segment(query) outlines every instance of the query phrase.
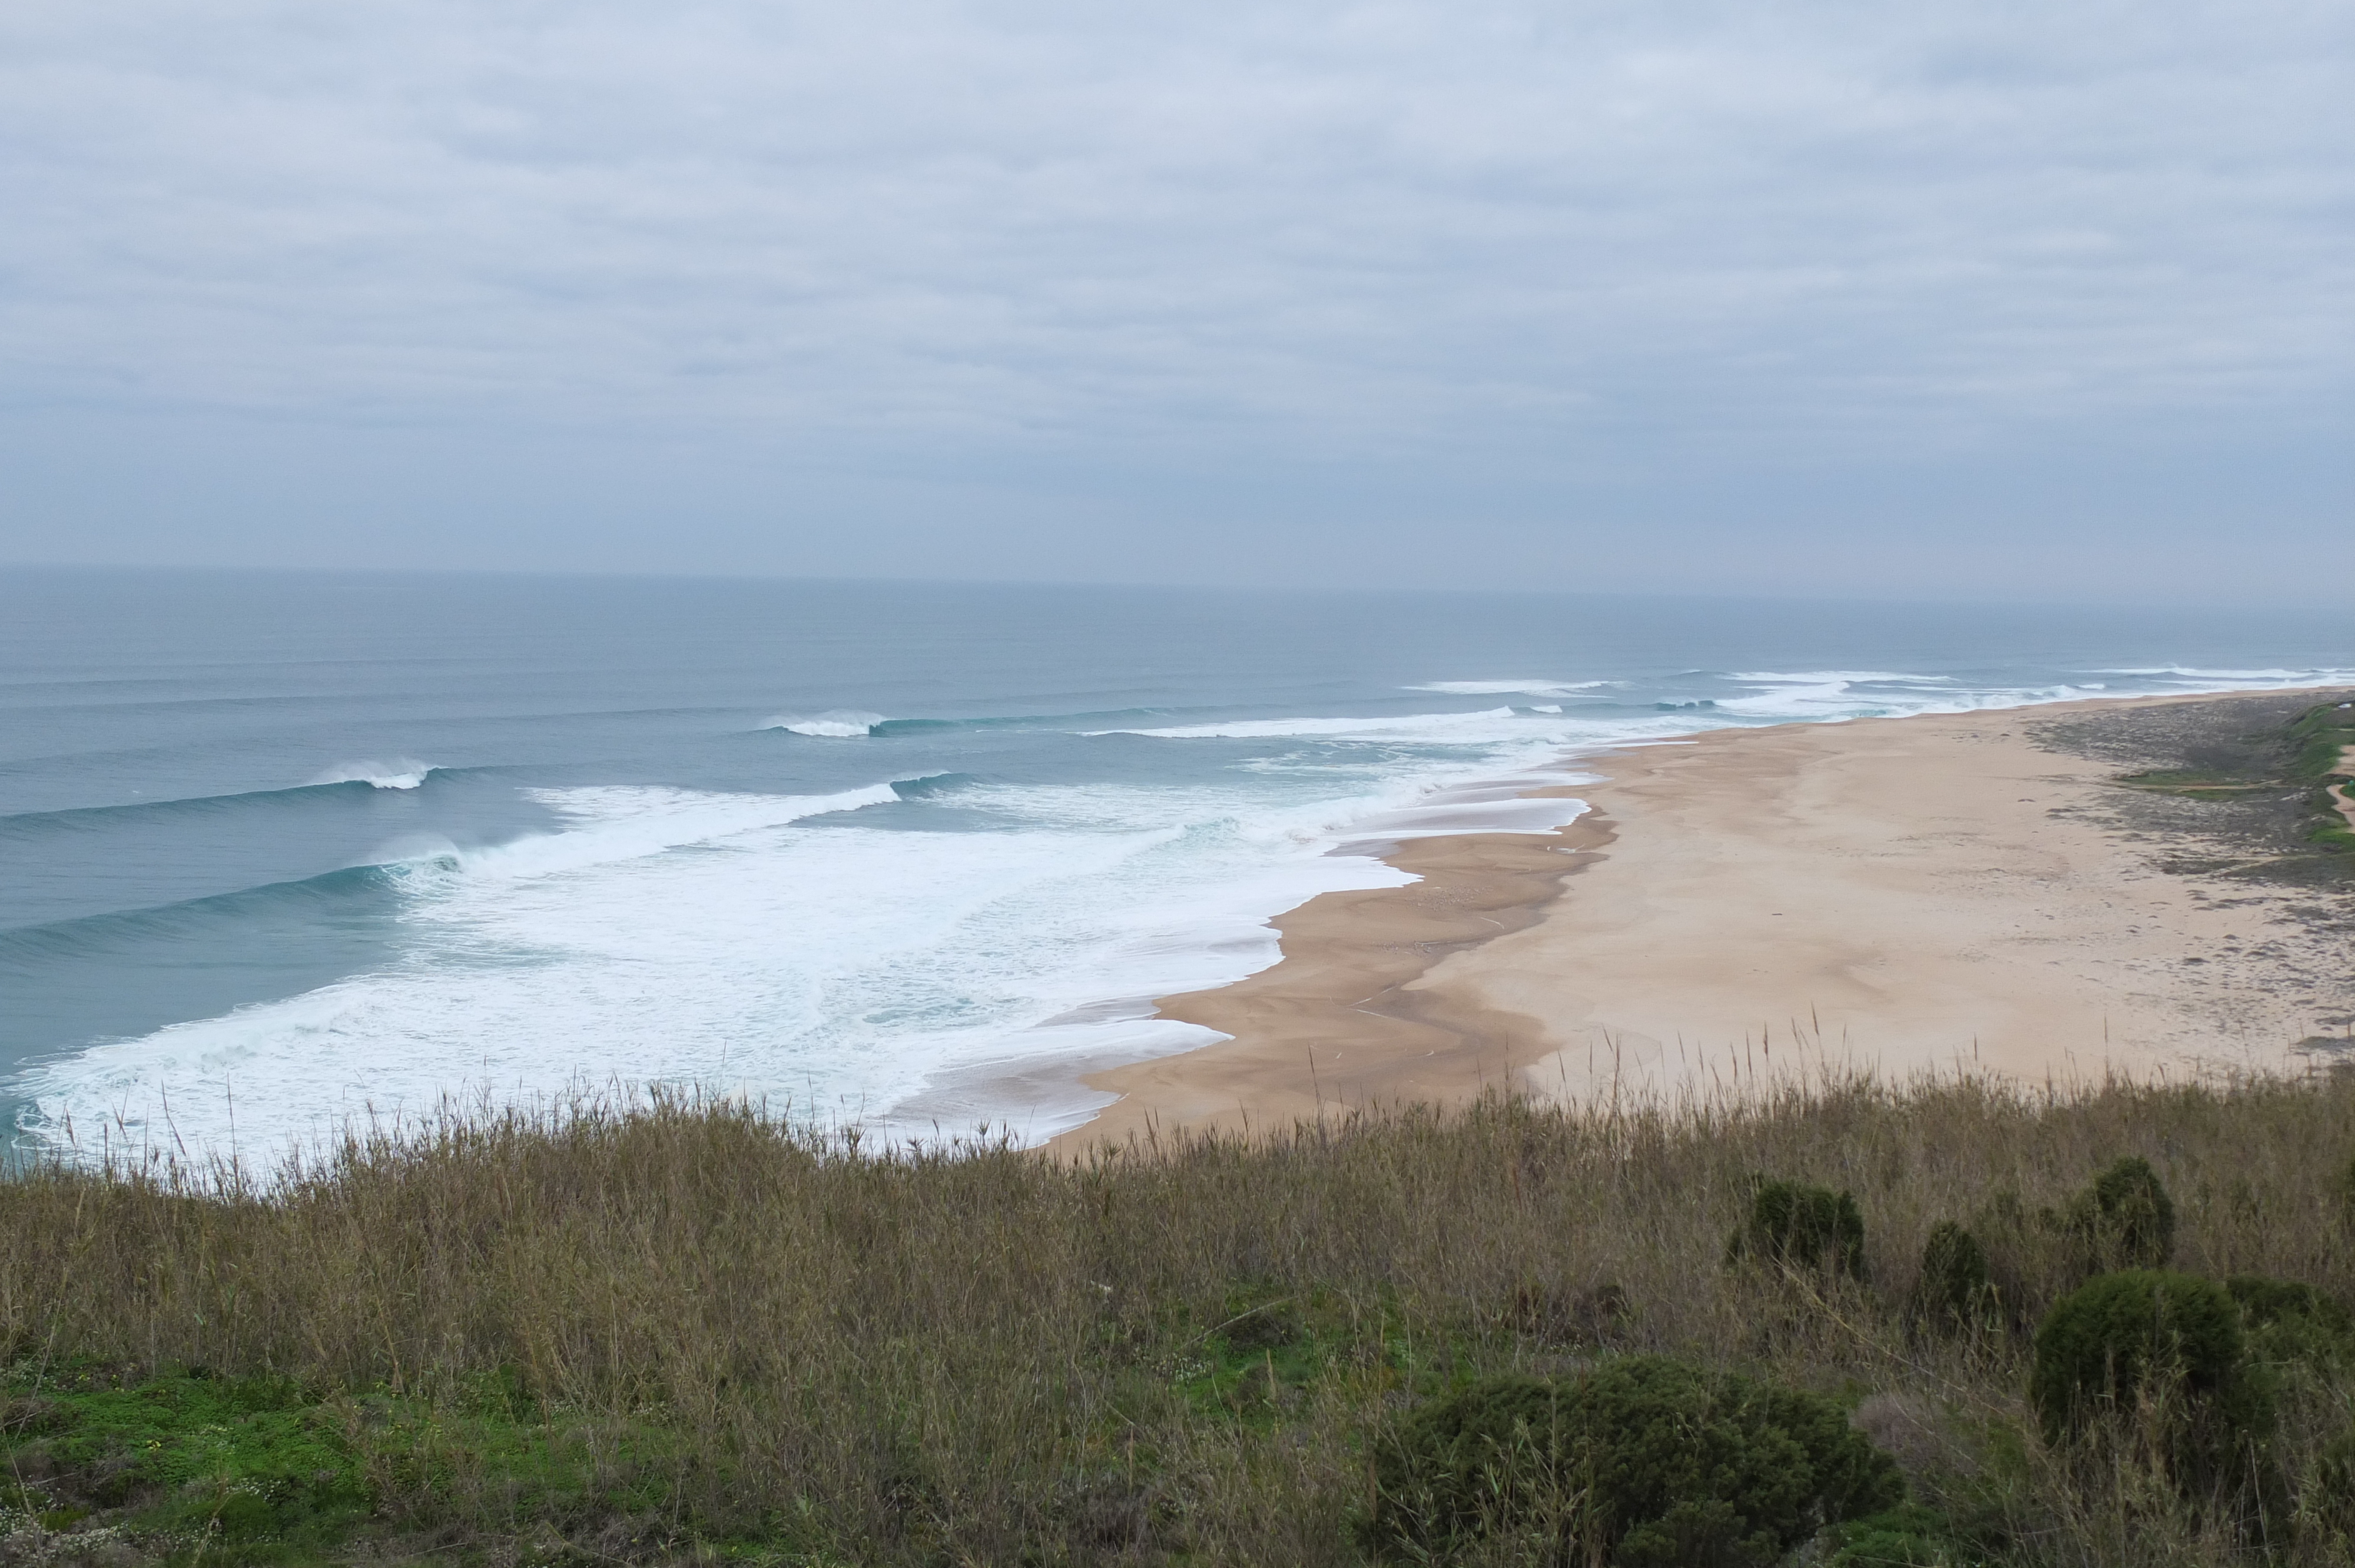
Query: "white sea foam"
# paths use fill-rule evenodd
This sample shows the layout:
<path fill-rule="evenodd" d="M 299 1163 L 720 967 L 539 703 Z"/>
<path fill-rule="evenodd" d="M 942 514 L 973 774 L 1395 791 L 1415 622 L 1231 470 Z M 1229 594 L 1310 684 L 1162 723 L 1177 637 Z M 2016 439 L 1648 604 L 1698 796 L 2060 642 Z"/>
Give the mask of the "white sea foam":
<path fill-rule="evenodd" d="M 2215 669 L 2177 665 L 2107 669 L 2094 673 L 2116 675 L 2169 678 L 2171 683 L 2190 683 L 2197 691 L 2339 685 L 2355 683 L 2355 670 L 2338 668 L 2282 669 Z"/>
<path fill-rule="evenodd" d="M 1682 734 L 1728 719 L 1689 710 L 1617 713 L 1601 716 L 1534 708 L 1497 707 L 1468 712 L 1378 716 L 1312 716 L 1092 733 L 1130 735 L 1178 742 L 1216 739 L 1297 740 L 1300 752 L 1256 760 L 1247 766 L 1275 772 L 1294 768 L 1309 775 L 1327 775 L 1359 758 L 1369 777 L 1400 781 L 1415 789 L 1466 777 L 1491 777 L 1535 768 L 1567 752 Z"/>
<path fill-rule="evenodd" d="M 1549 833 L 1574 821 L 1588 810 L 1585 800 L 1568 797 L 1485 799 L 1455 798 L 1443 790 L 1423 802 L 1392 811 L 1372 814 L 1352 824 L 1351 831 L 1366 841 L 1379 842 L 1470 833 Z"/>
<path fill-rule="evenodd" d="M 1452 731 L 1482 739 L 1493 732 L 1495 721 L 1514 719 L 1517 711 L 1509 706 L 1466 713 L 1348 717 L 1305 717 L 1263 720 L 1239 720 L 1200 725 L 1082 732 L 1090 736 L 1127 735 L 1172 739 L 1217 738 L 1241 739 L 1305 736 L 1336 737 L 1410 736 L 1420 739 Z"/>
<path fill-rule="evenodd" d="M 1786 673 L 1752 671 L 1727 678 L 1756 688 L 1751 694 L 1716 699 L 1716 709 L 1735 717 L 1833 721 L 1858 717 L 1965 712 L 2065 700 L 2096 694 L 2097 689 L 2070 684 L 2029 688 L 1967 689 L 1948 678 L 1872 671 L 1821 671 Z"/>
<path fill-rule="evenodd" d="M 1727 674 L 1726 679 L 1747 683 L 1791 683 L 1807 685 L 1828 683 L 1887 683 L 1908 687 L 1927 686 L 1950 686 L 1955 683 L 1951 677 L 1912 674 L 1901 672 L 1860 670 L 1824 670 L 1796 673 L 1758 672 L 1737 672 Z"/>
<path fill-rule="evenodd" d="M 886 783 L 824 795 L 798 796 L 719 793 L 666 787 L 618 786 L 527 790 L 527 796 L 548 807 L 568 824 L 564 832 L 527 836 L 499 845 L 453 852 L 446 858 L 455 869 L 473 878 L 537 876 L 655 854 L 671 849 L 722 842 L 737 835 L 820 816 L 894 803 L 900 796 Z"/>
<path fill-rule="evenodd" d="M 1018 823 L 996 832 L 936 832 L 811 825 L 812 810 L 888 796 L 888 789 L 823 799 L 702 797 L 687 790 L 599 789 L 542 793 L 576 827 L 498 851 L 427 858 L 408 880 L 410 949 L 398 964 L 304 994 L 96 1048 L 37 1072 L 28 1086 L 54 1138 L 69 1115 L 84 1129 L 110 1118 L 128 1136 L 160 1138 L 166 1095 L 175 1134 L 196 1147 L 228 1148 L 233 1092 L 237 1136 L 250 1153 L 321 1136 L 349 1116 L 421 1112 L 454 1089 L 508 1097 L 559 1094 L 574 1082 L 683 1080 L 741 1089 L 836 1116 L 873 1115 L 917 1092 L 935 1072 L 1027 1049 L 1167 1049 L 1208 1035 L 1142 1017 L 1060 1025 L 1051 1022 L 1109 999 L 1142 999 L 1237 980 L 1278 956 L 1267 917 L 1328 889 L 1395 885 L 1411 879 L 1373 859 L 1331 855 L 1317 822 L 1352 812 L 1311 803 L 1267 810 L 1246 791 L 1109 789 L 1089 813 L 1054 791 L 1000 790 L 990 805 Z"/>
<path fill-rule="evenodd" d="M 95 1048 L 37 1073 L 28 1086 L 54 1138 L 69 1116 L 84 1128 L 109 1118 L 126 1135 L 158 1137 L 167 1094 L 175 1135 L 210 1150 L 229 1147 L 231 1103 L 244 1149 L 264 1152 L 322 1136 L 348 1117 L 422 1112 L 453 1089 L 512 1097 L 561 1094 L 570 1084 L 677 1079 L 760 1094 L 831 1117 L 875 1116 L 963 1068 L 1014 1057 L 1133 1058 L 1206 1042 L 1209 1032 L 1150 1016 L 1150 999 L 1239 980 L 1280 956 L 1268 918 L 1325 891 L 1397 885 L 1412 879 L 1368 855 L 1327 853 L 1345 840 L 1475 831 L 1540 831 L 1577 814 L 1576 801 L 1514 802 L 1519 789 L 1563 775 L 1433 792 L 1461 760 L 1348 795 L 1270 800 L 1264 784 L 970 786 L 956 800 L 984 831 L 940 832 L 817 825 L 812 819 L 897 800 L 889 786 L 815 797 L 763 797 L 645 786 L 536 790 L 564 829 L 484 851 L 419 845 L 400 864 L 411 944 L 400 963 L 309 993 Z M 1084 1106 L 1068 1088 L 1025 1127 L 1043 1137 Z"/>
<path fill-rule="evenodd" d="M 811 716 L 773 715 L 758 727 L 764 729 L 778 729 L 807 736 L 827 738 L 846 738 L 868 736 L 876 726 L 888 721 L 885 715 L 863 711 L 837 709 Z"/>
<path fill-rule="evenodd" d="M 1993 710 L 2120 694 L 2108 681 L 2076 681 L 2035 686 L 1966 686 L 1953 678 L 1880 671 L 1820 671 L 1795 673 L 1749 672 L 1727 678 L 1757 688 L 1751 695 L 1718 699 L 1717 708 L 1739 717 L 1829 720 L 1853 717 Z M 2151 694 L 2188 694 L 2355 683 L 2355 669 L 2208 670 L 2179 666 L 2100 670 L 2092 673 L 2160 681 Z"/>
<path fill-rule="evenodd" d="M 1561 696 L 1604 687 L 1614 683 L 1604 681 L 1562 682 L 1535 679 L 1507 679 L 1488 681 L 1449 681 L 1424 683 L 1407 686 L 1401 689 L 1466 695 L 1486 695 L 1520 694 L 1542 696 Z"/>
<path fill-rule="evenodd" d="M 306 782 L 311 786 L 328 785 L 350 782 L 364 782 L 380 789 L 410 790 L 418 789 L 434 769 L 432 765 L 405 758 L 389 762 L 364 761 L 339 765 L 325 769 Z"/>

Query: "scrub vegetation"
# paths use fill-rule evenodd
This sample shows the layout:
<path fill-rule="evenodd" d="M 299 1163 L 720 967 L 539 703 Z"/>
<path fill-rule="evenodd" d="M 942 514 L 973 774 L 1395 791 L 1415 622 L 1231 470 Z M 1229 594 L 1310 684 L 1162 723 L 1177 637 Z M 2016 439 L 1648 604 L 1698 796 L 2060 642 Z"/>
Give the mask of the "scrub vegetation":
<path fill-rule="evenodd" d="M 356 1137 L 329 1158 L 271 1175 L 37 1164 L 0 1183 L 0 1560 L 27 1563 L 1060 1563 L 2100 1564 L 2348 1563 L 2355 1499 L 2355 1077 L 2026 1095 L 1968 1081 L 1902 1088 L 1828 1081 L 1744 1103 L 1561 1110 L 1512 1103 L 1343 1117 L 1268 1139 L 1182 1139 L 1063 1164 L 990 1140 L 900 1148 L 798 1131 L 741 1104 L 676 1099 L 454 1118 L 410 1135 Z"/>
<path fill-rule="evenodd" d="M 2292 778 L 2308 789 L 2307 804 L 2314 814 L 2310 840 L 2328 849 L 2355 853 L 2355 703 L 2335 702 L 2312 708 L 2290 727 L 2289 735 L 2297 748 L 2289 771 Z"/>
<path fill-rule="evenodd" d="M 2126 787 L 2198 801 L 2261 803 L 2264 797 L 2281 800 L 2294 824 L 2294 840 L 2308 847 L 2342 853 L 2355 851 L 2355 824 L 2347 814 L 2355 808 L 2355 701 L 2335 697 L 2303 708 L 2285 723 L 2260 725 L 2235 737 L 2205 736 L 2190 749 L 2199 753 L 2195 764 L 2131 773 L 2118 779 Z"/>

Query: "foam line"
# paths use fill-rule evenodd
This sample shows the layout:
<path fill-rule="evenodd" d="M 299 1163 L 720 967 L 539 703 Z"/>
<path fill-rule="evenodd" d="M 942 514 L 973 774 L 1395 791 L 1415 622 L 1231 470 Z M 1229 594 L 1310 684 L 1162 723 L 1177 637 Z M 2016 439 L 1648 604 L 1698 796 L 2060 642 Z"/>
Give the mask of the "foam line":
<path fill-rule="evenodd" d="M 421 787 L 434 768 L 432 765 L 407 758 L 389 763 L 368 761 L 343 764 L 328 768 L 308 781 L 309 786 L 324 786 L 352 782 L 365 783 L 380 789 L 412 790 Z"/>
<path fill-rule="evenodd" d="M 1561 682 L 1533 679 L 1508 679 L 1490 681 L 1446 681 L 1418 683 L 1401 689 L 1465 695 L 1525 694 L 1540 696 L 1562 696 L 1605 687 L 1614 683 L 1604 681 Z"/>
<path fill-rule="evenodd" d="M 1169 739 L 1219 738 L 1225 739 L 1411 735 L 1423 736 L 1451 729 L 1483 730 L 1496 721 L 1513 719 L 1516 711 L 1508 706 L 1467 713 L 1358 717 L 1307 717 L 1264 720 L 1240 720 L 1191 726 L 1103 730 L 1082 732 L 1090 736 L 1124 735 Z"/>
<path fill-rule="evenodd" d="M 773 715 L 763 723 L 759 728 L 779 730 L 806 736 L 821 738 L 853 738 L 872 736 L 879 726 L 890 722 L 884 715 L 858 710 L 837 709 L 812 716 Z"/>

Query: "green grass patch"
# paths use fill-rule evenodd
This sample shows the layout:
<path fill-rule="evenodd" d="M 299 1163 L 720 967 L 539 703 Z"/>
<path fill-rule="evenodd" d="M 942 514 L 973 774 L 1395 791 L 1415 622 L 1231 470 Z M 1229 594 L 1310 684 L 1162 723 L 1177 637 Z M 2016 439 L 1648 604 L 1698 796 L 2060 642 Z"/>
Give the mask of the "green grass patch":
<path fill-rule="evenodd" d="M 216 1377 L 197 1368 L 133 1380 L 115 1365 L 79 1362 L 48 1369 L 19 1362 L 5 1377 L 6 1421 L 0 1441 L 14 1495 L 6 1500 L 52 1531 L 68 1531 L 98 1517 L 172 1549 L 252 1562 L 303 1561 L 349 1534 L 373 1510 L 364 1469 L 336 1415 L 293 1380 L 268 1376 Z"/>
<path fill-rule="evenodd" d="M 2317 783 L 2330 779 L 2346 780 L 2350 775 L 2344 760 L 2349 748 L 2355 746 L 2355 708 L 2334 702 L 2316 705 L 2291 723 L 2286 731 L 2293 752 L 2287 771 L 2289 778 L 2297 782 Z"/>
<path fill-rule="evenodd" d="M 314 1388 L 284 1376 L 220 1377 L 198 1367 L 136 1376 L 121 1365 L 88 1361 L 48 1366 L 27 1360 L 1 1375 L 0 1467 L 7 1475 L 0 1506 L 62 1536 L 100 1526 L 166 1563 L 301 1563 L 334 1560 L 365 1538 L 446 1527 L 462 1515 L 470 1535 L 488 1525 L 527 1534 L 661 1516 L 671 1499 L 667 1470 L 678 1444 L 659 1425 L 574 1418 L 540 1410 L 502 1372 L 475 1376 L 434 1399 Z"/>

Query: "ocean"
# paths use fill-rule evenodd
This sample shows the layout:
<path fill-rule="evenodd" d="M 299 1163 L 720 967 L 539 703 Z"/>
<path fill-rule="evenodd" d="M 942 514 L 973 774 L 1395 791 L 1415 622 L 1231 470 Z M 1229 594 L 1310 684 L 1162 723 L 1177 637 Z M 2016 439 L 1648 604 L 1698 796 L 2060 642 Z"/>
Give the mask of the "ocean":
<path fill-rule="evenodd" d="M 1267 919 L 1324 891 L 1401 882 L 1371 851 L 1411 832 L 1550 830 L 1578 809 L 1498 787 L 1616 745 L 1718 727 L 2020 705 L 2077 697 L 2355 683 L 2355 641 L 2343 616 L 2307 612 L 1989 607 L 1518 594 L 1349 594 L 910 583 L 21 569 L 0 572 L 0 1113 L 18 1147 L 90 1152 L 128 1147 L 262 1160 L 361 1118 L 391 1125 L 441 1107 L 678 1086 L 760 1097 L 776 1113 L 922 1137 L 988 1126 L 1032 1140 L 1073 1124 L 1097 1104 L 1077 1072 L 1202 1043 L 1206 1032 L 1151 1017 L 1154 997 L 1238 980 L 1278 957 Z"/>

